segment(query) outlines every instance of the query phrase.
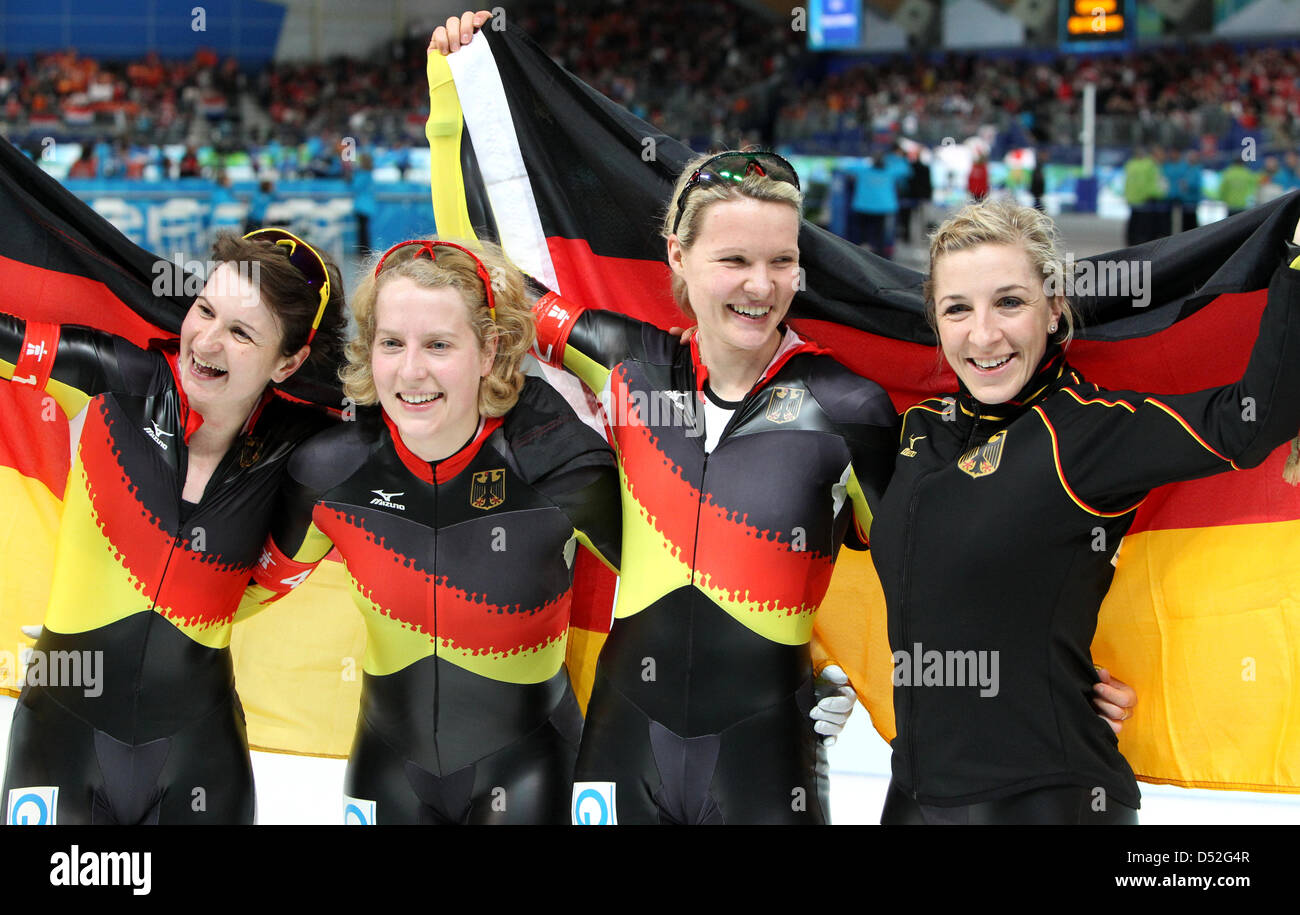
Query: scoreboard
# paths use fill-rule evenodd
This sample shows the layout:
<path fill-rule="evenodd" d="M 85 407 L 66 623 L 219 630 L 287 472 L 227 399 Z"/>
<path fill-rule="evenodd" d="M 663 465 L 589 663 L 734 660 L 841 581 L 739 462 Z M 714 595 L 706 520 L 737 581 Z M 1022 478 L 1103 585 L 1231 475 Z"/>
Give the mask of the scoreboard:
<path fill-rule="evenodd" d="M 1060 0 L 1058 19 L 1059 44 L 1063 50 L 1079 52 L 1109 50 L 1122 50 L 1132 47 L 1137 36 L 1136 0 Z"/>
<path fill-rule="evenodd" d="M 851 50 L 860 48 L 862 43 L 862 13 L 860 0 L 814 0 L 808 5 L 809 21 L 809 38 L 808 45 L 811 50 Z"/>

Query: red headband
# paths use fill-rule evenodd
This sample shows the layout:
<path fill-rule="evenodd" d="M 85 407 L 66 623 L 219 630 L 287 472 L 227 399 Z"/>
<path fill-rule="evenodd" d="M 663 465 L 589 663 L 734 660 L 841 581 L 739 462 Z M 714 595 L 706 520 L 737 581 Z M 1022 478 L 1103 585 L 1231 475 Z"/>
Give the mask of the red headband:
<path fill-rule="evenodd" d="M 475 262 L 477 274 L 483 283 L 486 295 L 486 300 L 491 319 L 495 324 L 495 301 L 490 276 L 487 269 L 479 257 L 467 248 L 454 242 L 435 240 L 414 239 L 401 242 L 391 247 L 380 259 L 376 267 L 374 276 L 378 277 L 390 255 L 399 249 L 409 245 L 418 245 L 421 249 L 413 254 L 412 258 L 418 257 L 422 253 L 426 254 L 431 261 L 435 261 L 434 247 L 443 246 L 456 249 L 468 255 Z"/>

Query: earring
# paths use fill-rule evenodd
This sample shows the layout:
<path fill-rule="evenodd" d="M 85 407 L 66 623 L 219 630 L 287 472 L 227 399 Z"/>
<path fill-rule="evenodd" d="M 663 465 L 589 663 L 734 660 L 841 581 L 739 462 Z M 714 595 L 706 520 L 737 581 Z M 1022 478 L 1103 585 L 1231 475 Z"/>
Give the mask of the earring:
<path fill-rule="evenodd" d="M 1057 331 L 1057 326 L 1056 322 L 1052 322 L 1049 327 L 1049 333 L 1053 333 Z"/>

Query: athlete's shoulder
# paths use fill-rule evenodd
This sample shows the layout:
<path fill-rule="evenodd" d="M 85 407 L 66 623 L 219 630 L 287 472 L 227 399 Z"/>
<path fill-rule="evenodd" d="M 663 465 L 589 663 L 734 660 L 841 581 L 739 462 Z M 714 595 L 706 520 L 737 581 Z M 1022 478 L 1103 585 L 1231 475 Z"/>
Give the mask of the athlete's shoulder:
<path fill-rule="evenodd" d="M 504 439 L 513 452 L 522 473 L 530 482 L 559 470 L 580 466 L 602 464 L 613 466 L 612 454 L 602 436 L 581 420 L 561 394 L 543 379 L 533 376 L 526 376 L 518 401 L 506 416 L 501 429 Z"/>
<path fill-rule="evenodd" d="M 797 357 L 799 374 L 810 392 L 832 421 L 877 425 L 893 425 L 898 418 L 889 395 L 881 385 L 850 370 L 827 353 L 802 353 Z"/>
<path fill-rule="evenodd" d="M 339 425 L 338 419 L 323 407 L 274 395 L 267 403 L 258 420 L 258 426 L 284 440 L 303 442 L 322 432 Z"/>
<path fill-rule="evenodd" d="M 957 397 L 955 393 L 927 398 L 908 407 L 903 411 L 902 418 L 903 422 L 922 422 L 932 419 L 950 421 L 954 418 L 957 407 Z"/>
<path fill-rule="evenodd" d="M 329 418 L 298 446 L 290 460 L 289 474 L 298 482 L 323 492 L 350 476 L 364 462 L 376 443 L 382 420 L 379 407 L 362 407 L 357 409 L 355 419 L 339 422 Z"/>
<path fill-rule="evenodd" d="M 177 380 L 173 370 L 179 343 L 171 339 L 153 339 L 147 348 L 143 348 L 122 337 L 82 326 L 66 326 L 61 329 L 61 346 L 66 345 L 86 358 L 92 358 L 103 368 L 110 389 L 137 395 L 155 395 L 177 386 Z"/>
<path fill-rule="evenodd" d="M 1146 399 L 1147 395 L 1134 391 L 1105 389 L 1075 376 L 1042 403 L 1042 411 L 1049 416 L 1085 422 L 1098 422 L 1134 414 Z"/>

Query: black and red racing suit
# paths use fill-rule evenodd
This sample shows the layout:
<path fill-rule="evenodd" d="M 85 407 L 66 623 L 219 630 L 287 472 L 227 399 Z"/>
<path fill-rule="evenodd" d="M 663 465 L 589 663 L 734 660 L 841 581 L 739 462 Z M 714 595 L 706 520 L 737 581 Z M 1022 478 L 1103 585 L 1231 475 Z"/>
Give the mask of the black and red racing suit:
<path fill-rule="evenodd" d="M 706 436 L 704 401 L 708 379 L 694 337 L 688 345 L 654 327 L 612 312 L 582 308 L 549 293 L 537 302 L 538 352 L 577 375 L 601 401 L 621 473 L 623 557 L 614 625 L 599 658 L 575 781 L 575 801 L 589 791 L 596 791 L 609 818 L 621 823 L 821 823 L 827 820 L 816 772 L 818 744 L 807 717 L 813 703 L 810 641 L 815 615 L 828 587 L 838 549 L 846 538 L 863 547 L 892 467 L 897 416 L 886 393 L 788 330 L 762 377 L 734 410 L 721 435 Z"/>
<path fill-rule="evenodd" d="M 559 394 L 539 379 L 528 378 L 518 402 L 505 417 L 484 420 L 472 440 L 450 457 L 431 464 L 412 454 L 383 410 L 371 409 L 305 443 L 290 463 L 284 510 L 276 519 L 255 581 L 274 597 L 293 589 L 336 546 L 354 587 L 352 596 L 364 618 L 367 632 L 361 711 L 345 780 L 349 820 L 385 824 L 565 823 L 582 718 L 564 666 L 572 593 L 574 551 L 579 541 L 612 566 L 618 563 L 618 490 L 613 458 L 599 434 L 581 422 Z"/>
<path fill-rule="evenodd" d="M 182 503 L 190 437 L 202 422 L 178 383 L 175 342 L 144 350 L 114 336 L 82 327 L 32 323 L 0 314 L 0 377 L 47 391 L 69 416 L 86 411 L 65 494 L 50 598 L 33 666 L 14 714 L 4 786 L 5 808 L 57 798 L 50 815 L 56 823 L 252 823 L 254 815 L 253 782 L 243 716 L 235 691 L 229 645 L 231 625 L 265 538 L 288 458 L 297 444 L 329 424 L 326 414 L 266 396 L 214 471 L 197 505 Z M 73 659 L 81 669 L 75 683 L 55 672 L 74 670 Z M 32 607 L 32 621 L 42 620 L 42 608 Z"/>

